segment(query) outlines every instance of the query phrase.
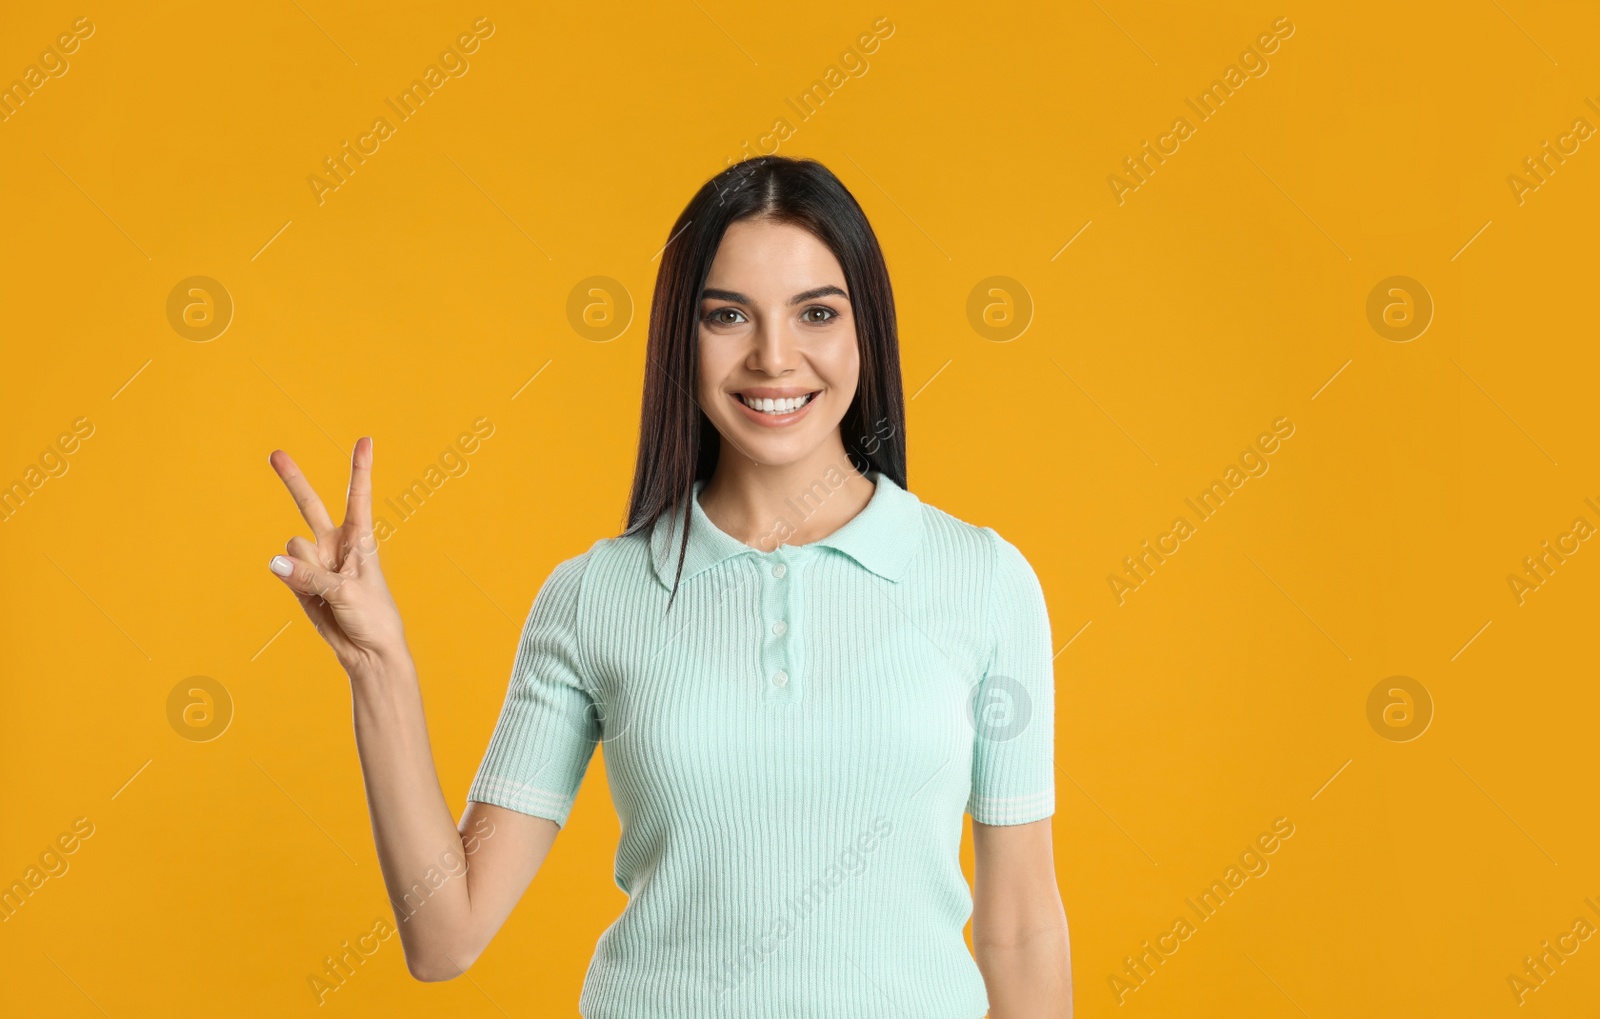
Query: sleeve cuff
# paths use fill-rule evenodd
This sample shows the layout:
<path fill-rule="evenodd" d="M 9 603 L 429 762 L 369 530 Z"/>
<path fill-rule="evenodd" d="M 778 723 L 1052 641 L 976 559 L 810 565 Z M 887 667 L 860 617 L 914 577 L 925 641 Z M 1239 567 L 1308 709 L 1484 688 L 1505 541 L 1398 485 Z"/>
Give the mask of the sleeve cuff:
<path fill-rule="evenodd" d="M 1055 792 L 1053 788 L 1027 796 L 998 798 L 973 796 L 968 802 L 968 812 L 976 822 L 992 825 L 1017 825 L 1032 822 L 1053 816 L 1055 809 Z"/>
<path fill-rule="evenodd" d="M 468 793 L 467 800 L 492 804 L 518 812 L 552 820 L 559 826 L 564 827 L 575 800 L 574 796 L 551 791 L 505 778 L 485 777 L 473 783 Z"/>

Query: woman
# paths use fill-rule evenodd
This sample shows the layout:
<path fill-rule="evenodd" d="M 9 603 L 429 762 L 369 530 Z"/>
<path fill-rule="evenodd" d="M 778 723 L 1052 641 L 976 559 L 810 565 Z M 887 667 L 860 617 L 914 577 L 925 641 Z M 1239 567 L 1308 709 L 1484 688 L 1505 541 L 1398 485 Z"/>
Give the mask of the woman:
<path fill-rule="evenodd" d="M 380 861 L 412 975 L 429 981 L 456 977 L 481 954 L 537 872 L 566 818 L 598 742 L 622 826 L 614 873 L 630 902 L 599 940 L 578 1007 L 586 1018 L 755 1016 L 1053 1019 L 1070 1015 L 1069 945 L 1052 857 L 1054 695 L 1049 624 L 1039 581 L 1019 551 L 996 533 L 927 506 L 906 490 L 904 419 L 894 304 L 883 256 L 862 209 L 819 162 L 765 156 L 731 166 L 701 187 L 670 232 L 652 303 L 639 448 L 627 530 L 558 565 L 540 589 L 525 623 L 504 705 L 456 826 L 430 754 L 417 678 L 371 537 L 371 438 L 356 443 L 345 522 L 338 528 L 285 453 L 270 456 L 316 536 L 293 538 L 273 564 L 340 659 L 352 682 L 356 734 Z M 973 816 L 976 888 L 969 890 L 958 862 L 964 810 Z M 435 884 L 441 861 L 471 862 L 464 879 Z M 970 914 L 976 960 L 962 938 Z"/>

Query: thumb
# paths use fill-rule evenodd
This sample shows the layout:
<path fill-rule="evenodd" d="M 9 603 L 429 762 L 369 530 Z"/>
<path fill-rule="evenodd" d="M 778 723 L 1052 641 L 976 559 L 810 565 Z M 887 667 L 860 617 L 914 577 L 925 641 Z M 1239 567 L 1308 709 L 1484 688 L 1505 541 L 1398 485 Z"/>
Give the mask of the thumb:
<path fill-rule="evenodd" d="M 295 556 L 280 554 L 273 557 L 268 568 L 298 594 L 309 596 L 320 596 L 326 600 L 331 598 L 350 578 L 342 574 L 330 571 L 317 564 Z"/>

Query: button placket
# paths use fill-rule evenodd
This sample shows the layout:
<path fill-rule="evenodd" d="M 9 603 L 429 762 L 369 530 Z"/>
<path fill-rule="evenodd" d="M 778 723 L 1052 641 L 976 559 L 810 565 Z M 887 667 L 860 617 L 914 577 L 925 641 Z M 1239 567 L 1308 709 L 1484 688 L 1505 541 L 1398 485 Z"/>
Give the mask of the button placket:
<path fill-rule="evenodd" d="M 762 557 L 765 572 L 760 607 L 762 627 L 761 681 L 764 687 L 763 698 L 766 703 L 785 704 L 797 700 L 802 692 L 799 636 L 795 628 L 796 613 L 800 610 L 800 581 L 804 557 L 785 545 Z"/>

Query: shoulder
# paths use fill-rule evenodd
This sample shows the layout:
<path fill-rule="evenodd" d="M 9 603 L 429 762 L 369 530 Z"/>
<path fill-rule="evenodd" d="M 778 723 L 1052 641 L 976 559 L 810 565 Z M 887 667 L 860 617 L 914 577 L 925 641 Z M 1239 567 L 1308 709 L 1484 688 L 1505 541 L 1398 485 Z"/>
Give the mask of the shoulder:
<path fill-rule="evenodd" d="M 935 561 L 959 564 L 965 573 L 979 572 L 989 584 L 1013 587 L 1030 582 L 1037 584 L 1037 578 L 1027 559 L 1017 546 L 990 526 L 971 523 L 926 502 L 920 502 L 924 541 L 923 555 Z"/>
<path fill-rule="evenodd" d="M 584 620 L 598 620 L 601 624 L 616 613 L 637 610 L 655 595 L 658 587 L 648 534 L 644 531 L 597 539 L 583 552 L 555 565 L 548 583 L 560 586 L 571 601 L 575 615 Z"/>
<path fill-rule="evenodd" d="M 594 542 L 586 552 L 575 558 L 584 560 L 583 568 L 598 584 L 649 580 L 654 570 L 650 538 L 647 529 L 603 538 Z"/>

